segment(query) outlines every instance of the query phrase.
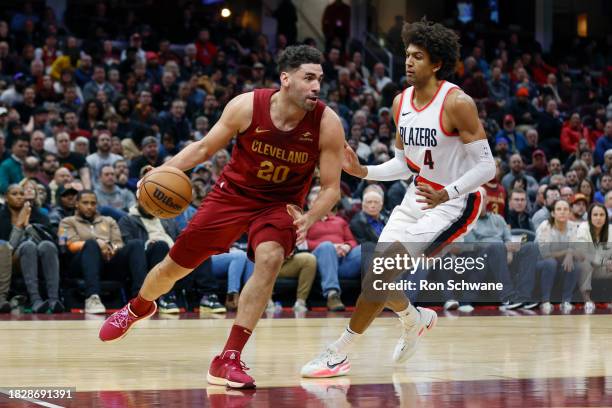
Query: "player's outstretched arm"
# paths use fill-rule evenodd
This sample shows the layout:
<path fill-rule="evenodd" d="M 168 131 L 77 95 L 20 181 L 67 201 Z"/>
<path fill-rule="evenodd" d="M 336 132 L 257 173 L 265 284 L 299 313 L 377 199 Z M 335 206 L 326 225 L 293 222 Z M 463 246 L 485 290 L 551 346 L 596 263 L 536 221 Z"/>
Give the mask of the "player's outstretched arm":
<path fill-rule="evenodd" d="M 297 228 L 298 243 L 305 239 L 306 233 L 312 224 L 327 215 L 340 198 L 340 179 L 342 168 L 342 158 L 344 142 L 344 131 L 340 121 L 336 114 L 330 108 L 326 108 L 321 120 L 319 143 L 320 153 L 319 157 L 320 183 L 321 190 L 309 211 L 296 219 L 295 224 Z"/>
<path fill-rule="evenodd" d="M 191 143 L 166 163 L 165 165 L 177 168 L 183 171 L 186 171 L 207 160 L 215 153 L 219 150 L 225 147 L 236 134 L 247 129 L 251 122 L 253 107 L 253 93 L 249 92 L 237 96 L 230 101 L 225 108 L 222 115 L 206 136 L 198 142 Z"/>
<path fill-rule="evenodd" d="M 390 181 L 408 178 L 414 174 L 408 167 L 405 161 L 404 148 L 403 142 L 397 130 L 396 135 L 396 141 L 394 151 L 394 157 L 386 162 L 379 165 L 368 166 L 364 166 L 360 164 L 357 156 L 347 143 L 345 143 L 344 154 L 343 169 L 348 173 L 354 176 L 370 180 L 383 181 Z M 393 115 L 396 120 L 397 112 L 399 108 L 401 93 L 395 97 L 393 104 Z"/>

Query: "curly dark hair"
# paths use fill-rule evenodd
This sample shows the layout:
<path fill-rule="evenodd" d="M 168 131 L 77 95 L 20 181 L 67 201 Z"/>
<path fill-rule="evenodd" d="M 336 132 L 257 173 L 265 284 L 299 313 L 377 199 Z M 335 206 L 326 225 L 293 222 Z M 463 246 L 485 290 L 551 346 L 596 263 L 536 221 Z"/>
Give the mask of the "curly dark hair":
<path fill-rule="evenodd" d="M 411 44 L 418 46 L 426 50 L 430 56 L 431 61 L 434 63 L 442 62 L 442 66 L 436 73 L 437 79 L 446 79 L 454 73 L 459 55 L 460 44 L 458 35 L 452 30 L 447 28 L 440 24 L 429 21 L 424 18 L 421 21 L 412 23 L 405 23 L 402 30 L 402 39 L 406 49 Z"/>
<path fill-rule="evenodd" d="M 321 52 L 316 48 L 306 45 L 299 45 L 295 46 L 288 46 L 279 57 L 278 62 L 278 67 L 279 73 L 293 70 L 298 68 L 303 64 L 320 64 L 323 58 Z"/>

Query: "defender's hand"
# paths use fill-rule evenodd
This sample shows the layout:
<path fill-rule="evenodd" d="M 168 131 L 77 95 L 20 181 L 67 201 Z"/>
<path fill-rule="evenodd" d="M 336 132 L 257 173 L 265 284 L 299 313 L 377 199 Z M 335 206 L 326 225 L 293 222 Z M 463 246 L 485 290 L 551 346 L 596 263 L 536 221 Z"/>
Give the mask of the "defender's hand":
<path fill-rule="evenodd" d="M 343 161 L 342 163 L 344 171 L 351 175 L 361 178 L 365 177 L 367 174 L 367 169 L 359 163 L 359 160 L 357 155 L 345 140 L 344 144 L 344 148 Z"/>

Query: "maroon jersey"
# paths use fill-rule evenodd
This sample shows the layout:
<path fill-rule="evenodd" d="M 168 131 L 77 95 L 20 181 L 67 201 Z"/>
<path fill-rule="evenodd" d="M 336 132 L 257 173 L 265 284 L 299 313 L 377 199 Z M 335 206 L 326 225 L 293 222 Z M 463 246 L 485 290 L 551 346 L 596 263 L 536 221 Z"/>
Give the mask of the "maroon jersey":
<path fill-rule="evenodd" d="M 292 131 L 282 131 L 276 128 L 270 116 L 270 98 L 278 90 L 270 89 L 254 89 L 253 114 L 250 126 L 237 136 L 230 161 L 225 167 L 217 184 L 227 183 L 238 192 L 249 197 L 264 201 L 293 203 L 301 207 L 309 190 L 314 170 L 319 158 L 319 138 L 320 122 L 326 105 L 319 101 L 314 110 L 308 112 Z"/>
<path fill-rule="evenodd" d="M 487 207 L 488 212 L 498 214 L 505 218 L 506 194 L 505 188 L 502 185 L 502 184 L 496 181 L 491 181 L 483 186 L 486 191 L 488 200 Z"/>

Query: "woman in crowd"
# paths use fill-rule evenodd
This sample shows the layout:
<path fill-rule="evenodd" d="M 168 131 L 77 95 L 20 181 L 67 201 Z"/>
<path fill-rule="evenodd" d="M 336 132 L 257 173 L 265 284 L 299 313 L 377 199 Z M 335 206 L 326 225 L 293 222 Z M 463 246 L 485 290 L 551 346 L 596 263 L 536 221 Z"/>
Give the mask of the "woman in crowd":
<path fill-rule="evenodd" d="M 593 202 L 594 197 L 595 189 L 593 182 L 587 178 L 583 180 L 582 180 L 579 185 L 578 192 L 583 194 L 587 197 L 588 203 L 588 205 L 592 204 Z"/>
<path fill-rule="evenodd" d="M 223 169 L 230 159 L 230 153 L 225 149 L 221 149 L 215 153 L 212 159 L 212 169 L 211 169 L 213 177 L 213 182 L 217 182 L 216 181 L 223 170 Z"/>
<path fill-rule="evenodd" d="M 596 203 L 589 207 L 587 222 L 581 224 L 578 229 L 576 241 L 584 244 L 578 244 L 583 258 L 580 263 L 580 290 L 585 301 L 584 308 L 587 314 L 593 313 L 596 307 L 591 297 L 593 278 L 598 279 L 612 280 L 612 243 L 612 236 L 609 232 L 609 219 L 607 210 L 602 204 Z"/>
<path fill-rule="evenodd" d="M 542 258 L 538 263 L 538 270 L 540 271 L 541 303 L 540 307 L 543 313 L 550 313 L 553 309 L 551 302 L 551 294 L 555 281 L 555 277 L 559 274 L 562 278 L 563 284 L 561 310 L 566 314 L 574 308 L 571 302 L 573 293 L 576 286 L 578 275 L 578 265 L 574 252 L 577 233 L 578 224 L 569 220 L 570 214 L 570 206 L 566 200 L 560 199 L 555 202 L 552 207 L 551 215 L 548 221 L 542 222 L 536 231 L 536 241 L 539 246 Z"/>
<path fill-rule="evenodd" d="M 104 120 L 104 108 L 101 102 L 95 99 L 90 100 L 86 101 L 80 115 L 79 126 L 80 128 L 91 132 L 95 127 L 96 123 Z"/>
<path fill-rule="evenodd" d="M 23 188 L 24 196 L 25 201 L 29 202 L 31 206 L 33 211 L 40 212 L 43 216 L 47 216 L 49 212 L 48 208 L 44 207 L 38 190 L 39 184 L 36 180 L 32 179 L 24 179 L 18 184 Z"/>

